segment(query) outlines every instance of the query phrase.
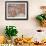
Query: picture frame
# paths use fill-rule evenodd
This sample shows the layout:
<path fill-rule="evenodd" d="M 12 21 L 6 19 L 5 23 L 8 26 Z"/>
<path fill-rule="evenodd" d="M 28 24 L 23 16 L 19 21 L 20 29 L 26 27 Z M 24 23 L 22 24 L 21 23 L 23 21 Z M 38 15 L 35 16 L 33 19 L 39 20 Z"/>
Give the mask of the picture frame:
<path fill-rule="evenodd" d="M 28 1 L 5 1 L 5 20 L 28 20 Z"/>

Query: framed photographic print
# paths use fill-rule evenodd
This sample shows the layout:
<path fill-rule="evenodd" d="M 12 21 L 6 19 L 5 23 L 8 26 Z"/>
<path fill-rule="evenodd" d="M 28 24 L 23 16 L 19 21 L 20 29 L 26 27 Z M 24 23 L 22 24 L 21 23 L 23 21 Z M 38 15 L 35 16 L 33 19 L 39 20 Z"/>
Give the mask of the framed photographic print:
<path fill-rule="evenodd" d="M 6 1 L 5 4 L 5 19 L 8 20 L 27 20 L 28 18 L 28 1 Z"/>

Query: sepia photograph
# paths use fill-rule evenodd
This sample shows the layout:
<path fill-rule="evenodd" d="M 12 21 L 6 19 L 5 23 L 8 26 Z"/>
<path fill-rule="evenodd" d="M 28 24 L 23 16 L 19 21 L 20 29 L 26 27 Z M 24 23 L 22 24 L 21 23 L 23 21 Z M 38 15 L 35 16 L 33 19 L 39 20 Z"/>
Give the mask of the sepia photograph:
<path fill-rule="evenodd" d="M 28 2 L 26 1 L 22 1 L 24 2 L 20 1 L 19 2 L 17 1 L 6 1 L 5 4 L 5 18 L 10 20 L 19 19 L 17 20 L 21 19 L 25 20 L 23 19 L 28 19 Z"/>

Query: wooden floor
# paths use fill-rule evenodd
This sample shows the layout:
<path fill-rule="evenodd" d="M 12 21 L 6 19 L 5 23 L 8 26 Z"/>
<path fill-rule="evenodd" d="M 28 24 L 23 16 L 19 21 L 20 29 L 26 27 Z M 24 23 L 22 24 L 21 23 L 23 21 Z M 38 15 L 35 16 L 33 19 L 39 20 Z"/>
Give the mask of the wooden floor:
<path fill-rule="evenodd" d="M 46 46 L 46 44 L 39 45 L 35 45 L 31 44 L 30 45 L 28 44 L 25 44 L 21 45 L 14 45 L 17 46 Z"/>

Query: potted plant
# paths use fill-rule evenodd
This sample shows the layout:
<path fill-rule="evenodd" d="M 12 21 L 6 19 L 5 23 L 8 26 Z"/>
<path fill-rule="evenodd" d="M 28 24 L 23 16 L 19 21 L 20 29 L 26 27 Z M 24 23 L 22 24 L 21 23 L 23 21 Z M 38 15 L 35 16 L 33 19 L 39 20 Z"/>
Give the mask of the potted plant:
<path fill-rule="evenodd" d="M 46 27 L 46 14 L 42 14 L 35 17 L 37 18 L 35 19 L 39 20 L 39 21 L 41 25 L 41 26 Z"/>
<path fill-rule="evenodd" d="M 41 25 L 41 26 L 46 27 L 46 6 L 42 6 L 40 7 L 42 11 L 42 14 L 36 16 L 36 19 L 39 20 L 39 21 Z"/>
<path fill-rule="evenodd" d="M 17 30 L 15 26 L 6 26 L 5 33 L 5 34 L 8 38 L 9 39 L 8 42 L 12 41 L 11 40 L 12 36 L 17 36 L 18 31 Z M 9 40 L 10 40 L 11 41 L 9 41 Z"/>

